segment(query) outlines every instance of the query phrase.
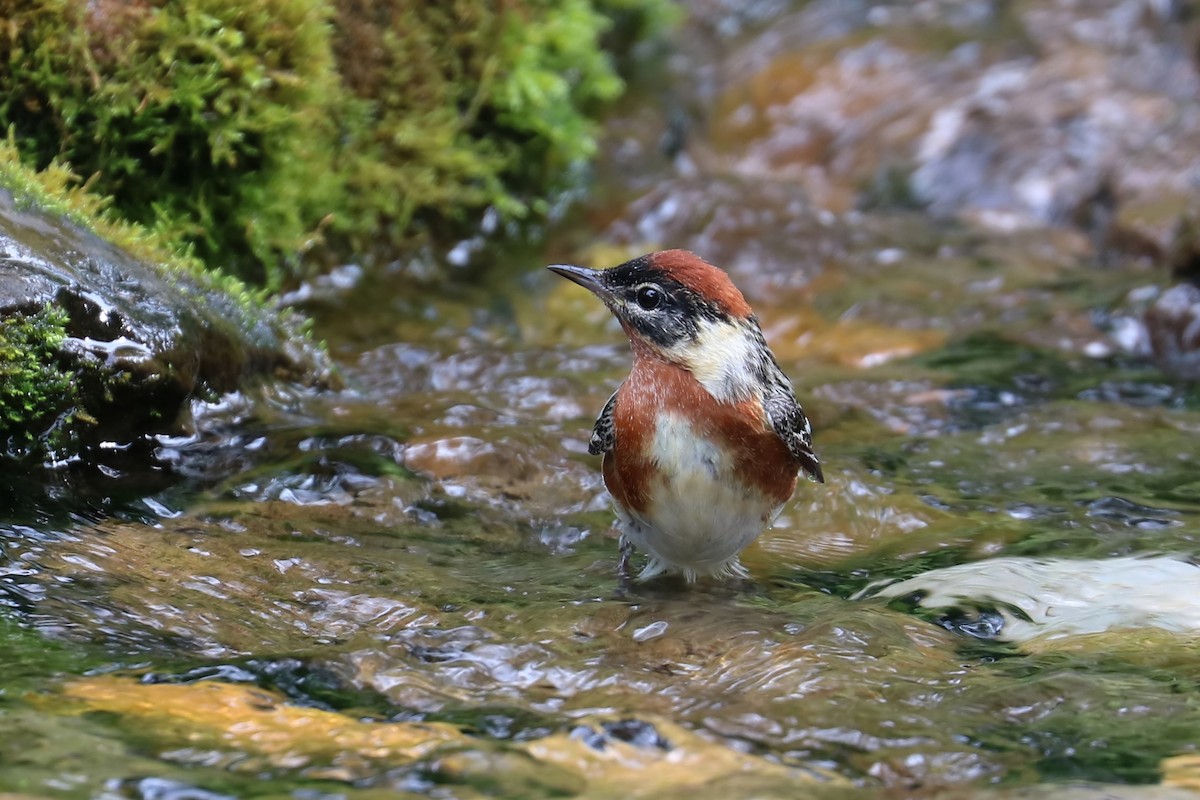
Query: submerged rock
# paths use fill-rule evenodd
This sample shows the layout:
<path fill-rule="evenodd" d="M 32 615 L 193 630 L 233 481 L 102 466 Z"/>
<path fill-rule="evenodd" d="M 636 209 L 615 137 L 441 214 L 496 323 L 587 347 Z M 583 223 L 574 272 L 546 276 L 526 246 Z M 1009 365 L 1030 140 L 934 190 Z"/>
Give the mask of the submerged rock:
<path fill-rule="evenodd" d="M 159 732 L 165 742 L 204 746 L 212 752 L 231 753 L 220 760 L 231 765 L 240 762 L 242 768 L 305 769 L 309 774 L 332 781 L 351 781 L 368 775 L 380 762 L 395 766 L 426 756 L 444 745 L 462 742 L 465 738 L 455 727 L 442 723 L 416 723 L 363 721 L 322 709 L 294 706 L 276 692 L 207 680 L 185 685 L 150 685 L 127 678 L 106 676 L 97 678 L 77 680 L 64 687 L 63 698 L 83 712 L 105 712 L 147 730 Z M 187 757 L 177 754 L 176 758 L 187 764 Z"/>
<path fill-rule="evenodd" d="M 279 377 L 313 383 L 326 380 L 329 368 L 320 349 L 305 340 L 294 321 L 279 316 L 258 303 L 238 285 L 192 277 L 180 268 L 147 263 L 57 214 L 21 206 L 9 192 L 0 190 L 0 372 L 5 382 L 0 394 L 0 463 L 102 465 L 115 453 L 141 449 L 148 453 L 148 434 L 179 433 L 187 427 L 189 401 L 235 391 L 254 378 Z"/>
<path fill-rule="evenodd" d="M 1129 557 L 1101 559 L 1067 559 L 1002 557 L 937 569 L 889 585 L 869 587 L 860 594 L 890 599 L 915 598 L 918 606 L 947 612 L 943 625 L 982 638 L 1021 642 L 1043 637 L 1050 639 L 1115 630 L 1153 628 L 1186 633 L 1200 632 L 1199 568 L 1185 560 L 1169 556 Z M 974 618 L 964 623 L 959 620 L 972 611 Z"/>

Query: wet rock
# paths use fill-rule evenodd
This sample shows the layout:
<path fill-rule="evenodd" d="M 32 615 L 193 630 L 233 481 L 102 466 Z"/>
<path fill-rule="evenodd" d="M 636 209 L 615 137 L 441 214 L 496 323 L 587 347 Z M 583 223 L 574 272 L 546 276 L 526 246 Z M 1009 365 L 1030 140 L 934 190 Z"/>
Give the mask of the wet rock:
<path fill-rule="evenodd" d="M 571 458 L 568 447 L 533 445 L 518 441 L 495 443 L 474 437 L 464 436 L 428 441 L 415 441 L 405 450 L 404 465 L 434 480 L 451 503 L 463 500 L 485 503 L 499 509 L 522 510 L 544 515 L 551 521 L 560 510 L 578 511 L 607 508 L 607 499 L 602 495 L 599 474 L 595 466 Z M 435 513 L 444 498 L 436 497 L 422 506 Z M 581 422 L 579 437 L 591 429 Z"/>
<path fill-rule="evenodd" d="M 406 449 L 405 462 L 410 468 L 430 474 L 439 479 L 486 474 L 508 474 L 518 480 L 528 480 L 533 473 L 534 465 L 523 463 L 522 454 L 518 452 L 509 454 L 502 453 L 497 445 L 477 438 L 464 436 L 423 443 L 414 443 Z"/>
<path fill-rule="evenodd" d="M 656 732 L 654 746 L 647 746 L 638 736 L 629 741 L 611 732 L 629 731 L 627 724 L 610 721 L 591 720 L 567 732 L 532 741 L 524 747 L 539 760 L 572 769 L 588 779 L 588 797 L 656 798 L 690 789 L 688 796 L 708 798 L 746 796 L 725 786 L 717 789 L 721 782 L 732 781 L 735 786 L 740 775 L 753 774 L 760 783 L 758 788 L 770 787 L 778 792 L 789 786 L 794 797 L 797 785 L 825 784 L 831 786 L 847 786 L 846 782 L 824 771 L 789 768 L 718 742 L 713 742 L 667 720 L 637 723 Z M 669 739 L 673 746 L 662 746 Z"/>
<path fill-rule="evenodd" d="M 42 701 L 44 705 L 57 704 L 57 713 L 80 714 L 100 712 L 110 715 L 116 728 L 152 740 L 165 759 L 184 765 L 222 766 L 240 773 L 265 770 L 296 772 L 310 778 L 345 782 L 377 780 L 382 767 L 396 774 L 403 765 L 419 764 L 421 773 L 436 775 L 439 782 L 484 788 L 501 797 L 571 796 L 587 788 L 589 797 L 657 797 L 666 789 L 689 785 L 700 789 L 713 779 L 729 779 L 748 772 L 778 788 L 803 782 L 845 786 L 846 782 L 822 770 L 785 767 L 700 736 L 665 720 L 646 721 L 587 719 L 577 729 L 589 730 L 603 745 L 585 741 L 573 732 L 549 735 L 504 747 L 485 746 L 468 738 L 450 724 L 359 720 L 345 714 L 288 704 L 279 694 L 258 688 L 207 681 L 193 684 L 150 684 L 112 675 L 77 680 L 65 685 L 60 696 Z M 167 778 L 151 784 L 129 783 L 143 797 L 192 796 L 214 800 L 213 795 Z"/>
<path fill-rule="evenodd" d="M 134 651 L 154 646 L 163 636 L 211 659 L 231 659 L 263 652 L 300 654 L 310 647 L 325 648 L 342 642 L 387 635 L 410 624 L 419 626 L 438 616 L 436 610 L 412 597 L 398 598 L 353 589 L 354 583 L 387 581 L 387 577 L 364 577 L 379 568 L 413 571 L 423 556 L 402 550 L 390 552 L 388 557 L 363 562 L 361 537 L 379 523 L 357 521 L 342 507 L 334 505 L 296 508 L 276 503 L 254 503 L 257 519 L 235 518 L 164 520 L 163 526 L 145 536 L 136 524 L 112 530 L 103 543 L 86 536 L 73 543 L 60 560 L 30 542 L 10 550 L 22 554 L 28 572 L 22 576 L 0 575 L 0 600 L 8 601 L 23 584 L 29 594 L 37 581 L 35 565 L 44 559 L 45 574 L 56 573 L 62 586 L 76 586 L 86 593 L 104 590 L 128 591 L 119 608 L 94 625 L 78 624 L 75 616 L 88 601 L 60 596 L 65 604 L 55 612 L 43 605 L 45 630 L 69 638 L 111 637 Z M 247 528 L 272 530 L 269 537 L 242 535 Z M 355 560 L 351 563 L 325 560 L 335 552 Z"/>
<path fill-rule="evenodd" d="M 155 730 L 161 732 L 160 745 L 165 750 L 172 746 L 213 747 L 230 755 L 218 757 L 230 764 L 257 761 L 263 767 L 303 769 L 333 780 L 350 780 L 374 771 L 379 763 L 398 764 L 427 756 L 441 746 L 462 742 L 464 736 L 453 726 L 435 723 L 383 723 L 359 720 L 333 712 L 290 705 L 280 695 L 257 688 L 212 682 L 189 684 L 147 684 L 124 678 L 108 676 L 75 681 L 63 688 L 63 698 L 74 703 L 80 712 L 106 712 L 114 715 L 132 730 Z M 186 749 L 175 757 L 186 762 L 188 758 Z M 193 758 L 203 758 L 200 750 L 193 750 Z"/>
<path fill-rule="evenodd" d="M 731 85 L 720 108 L 728 109 L 714 128 L 714 139 L 739 174 L 760 179 L 787 179 L 800 183 L 819 207 L 839 214 L 851 210 L 860 203 L 859 191 L 893 170 L 902 168 L 912 157 L 912 144 L 918 140 L 955 76 L 977 69 L 972 52 L 959 59 L 938 60 L 887 40 L 885 36 L 864 43 L 855 40 L 826 42 L 814 48 L 785 52 L 744 81 Z M 738 73 L 745 68 L 735 62 L 731 68 Z"/>
<path fill-rule="evenodd" d="M 1105 332 L 1108 341 L 1095 342 L 1095 355 L 1104 357 L 1114 350 L 1154 364 L 1166 374 L 1189 381 L 1200 380 L 1200 274 L 1194 274 L 1189 267 L 1175 272 L 1183 281 L 1165 289 L 1155 285 L 1140 286 L 1129 291 L 1112 313 L 1097 314 L 1097 323 Z M 1179 387 L 1161 385 L 1155 388 L 1163 405 L 1186 402 L 1180 395 Z M 1150 405 L 1149 384 L 1144 384 L 1142 389 L 1133 394 L 1142 396 L 1131 401 Z"/>
<path fill-rule="evenodd" d="M 1052 639 L 1119 629 L 1156 627 L 1171 631 L 1193 633 L 1200 631 L 1200 568 L 1180 558 L 1160 557 L 1097 559 L 1041 559 L 1010 557 L 985 560 L 931 571 L 890 585 L 869 587 L 863 594 L 887 598 L 916 597 L 920 607 L 949 610 L 947 627 L 983 637 L 1019 642 L 1040 638 Z M 976 617 L 963 609 L 981 608 Z"/>
<path fill-rule="evenodd" d="M 676 71 L 706 78 L 696 82 L 697 102 L 710 106 L 707 137 L 694 136 L 685 159 L 676 163 L 708 175 L 734 175 L 770 185 L 785 181 L 802 191 L 820 209 L 841 214 L 863 204 L 868 195 L 887 196 L 905 205 L 912 193 L 906 185 L 917 143 L 938 107 L 956 95 L 953 89 L 989 60 L 982 48 L 966 46 L 947 52 L 942 43 L 948 36 L 969 43 L 978 9 L 989 25 L 987 3 L 923 3 L 919 11 L 898 3 L 814 2 L 791 7 L 775 3 L 769 23 L 745 24 L 719 3 L 700 3 Z M 878 191 L 887 183 L 899 191 Z"/>
<path fill-rule="evenodd" d="M 46 353 L 42 368 L 63 381 L 62 390 L 52 396 L 4 396 L 9 406 L 0 412 L 0 445 L 9 457 L 41 458 L 95 465 L 120 450 L 128 459 L 130 447 L 148 459 L 148 434 L 178 433 L 187 427 L 189 400 L 232 392 L 253 379 L 278 377 L 315 382 L 329 369 L 318 349 L 286 322 L 235 289 L 188 276 L 177 268 L 149 265 L 66 220 L 49 213 L 19 206 L 10 194 L 0 191 L 0 318 L 7 326 L 36 317 L 52 323 L 55 347 Z"/>
<path fill-rule="evenodd" d="M 405 468 L 433 480 L 451 499 L 470 499 L 552 516 L 565 507 L 596 508 L 601 489 L 598 467 L 586 457 L 586 440 L 596 415 L 617 383 L 604 371 L 626 367 L 628 356 L 613 347 L 514 352 L 504 347 L 464 344 L 458 352 L 442 352 L 437 348 L 399 344 L 365 352 L 346 376 L 370 396 L 367 406 L 393 420 L 412 420 L 396 458 Z M 531 322 L 530 338 L 551 335 L 536 330 Z"/>

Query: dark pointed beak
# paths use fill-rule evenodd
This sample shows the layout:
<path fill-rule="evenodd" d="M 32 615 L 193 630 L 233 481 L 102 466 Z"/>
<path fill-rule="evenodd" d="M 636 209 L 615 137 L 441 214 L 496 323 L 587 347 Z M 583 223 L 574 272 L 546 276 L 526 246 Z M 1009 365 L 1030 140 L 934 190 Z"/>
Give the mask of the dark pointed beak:
<path fill-rule="evenodd" d="M 601 271 L 572 265 L 549 265 L 548 269 L 587 289 L 602 299 L 611 298 L 611 291 L 604 286 L 601 277 Z"/>

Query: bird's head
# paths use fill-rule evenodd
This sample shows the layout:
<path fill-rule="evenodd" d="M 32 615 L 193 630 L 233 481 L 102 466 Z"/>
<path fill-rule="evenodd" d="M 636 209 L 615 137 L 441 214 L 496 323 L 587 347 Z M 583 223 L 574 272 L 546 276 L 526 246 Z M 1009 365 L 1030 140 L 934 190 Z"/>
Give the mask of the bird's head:
<path fill-rule="evenodd" d="M 766 349 L 759 327 L 746 300 L 725 272 L 686 250 L 668 250 L 645 255 L 609 269 L 595 270 L 569 265 L 552 265 L 549 269 L 590 290 L 602 300 L 623 326 L 637 358 L 658 358 L 688 369 L 717 397 L 743 396 L 750 392 L 754 370 Z"/>

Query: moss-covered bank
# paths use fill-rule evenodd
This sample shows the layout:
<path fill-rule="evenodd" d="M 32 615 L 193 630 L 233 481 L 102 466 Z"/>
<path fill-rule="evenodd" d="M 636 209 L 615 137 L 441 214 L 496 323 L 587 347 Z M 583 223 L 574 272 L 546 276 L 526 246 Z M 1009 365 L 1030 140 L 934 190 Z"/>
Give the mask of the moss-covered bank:
<path fill-rule="evenodd" d="M 543 210 L 545 194 L 594 149 L 590 111 L 619 92 L 622 85 L 600 40 L 610 28 L 643 31 L 668 14 L 667 0 L 449 0 L 443 3 L 414 3 L 407 0 L 199 0 L 77 3 L 72 0 L 0 0 L 0 124 L 11 129 L 25 161 L 41 170 L 54 159 L 67 164 L 95 193 L 112 197 L 115 211 L 189 246 L 208 265 L 228 269 L 253 282 L 277 288 L 304 273 L 313 247 L 324 240 L 344 249 L 403 243 L 420 230 L 462 224 L 490 206 L 511 217 Z"/>

